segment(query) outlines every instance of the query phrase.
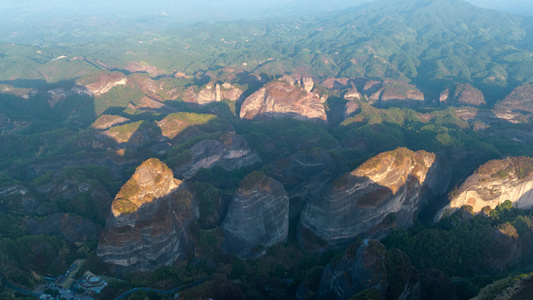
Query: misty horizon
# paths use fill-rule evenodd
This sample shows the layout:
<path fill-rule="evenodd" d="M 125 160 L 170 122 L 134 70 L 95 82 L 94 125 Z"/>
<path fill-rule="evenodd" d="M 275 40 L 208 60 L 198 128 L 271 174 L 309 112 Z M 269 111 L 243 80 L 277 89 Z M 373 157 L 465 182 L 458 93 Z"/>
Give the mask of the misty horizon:
<path fill-rule="evenodd" d="M 158 30 L 168 30 L 203 22 L 213 23 L 242 20 L 259 20 L 279 17 L 310 16 L 357 7 L 373 0 L 336 0 L 328 1 L 276 0 L 262 1 L 228 0 L 217 1 L 213 0 L 196 1 L 192 3 L 178 3 L 168 0 L 149 2 L 139 0 L 129 1 L 105 1 L 99 0 L 88 2 L 73 0 L 37 0 L 17 1 L 7 0 L 2 4 L 3 8 L 0 14 L 0 41 L 27 44 L 41 44 L 45 42 L 81 40 L 91 38 L 75 31 L 85 32 L 94 27 L 93 35 L 98 35 L 104 30 L 106 35 L 111 36 L 121 33 L 127 34 Z M 516 0 L 504 2 L 490 0 L 466 0 L 476 6 L 525 15 L 533 15 L 533 5 L 523 0 Z M 69 39 L 58 37 L 68 32 Z"/>

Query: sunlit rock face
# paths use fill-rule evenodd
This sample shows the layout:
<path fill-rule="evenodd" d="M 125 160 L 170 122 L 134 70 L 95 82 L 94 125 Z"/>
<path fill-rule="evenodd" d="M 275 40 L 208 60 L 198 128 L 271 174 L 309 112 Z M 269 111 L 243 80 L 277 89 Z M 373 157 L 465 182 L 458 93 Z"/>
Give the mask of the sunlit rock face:
<path fill-rule="evenodd" d="M 269 119 L 292 118 L 303 120 L 309 120 L 326 121 L 327 117 L 320 95 L 310 92 L 314 85 L 314 83 L 311 78 L 304 77 L 301 83 L 288 76 L 286 76 L 277 81 L 272 81 L 268 83 L 260 89 L 245 99 L 241 107 L 240 114 L 240 119 L 246 119 L 265 118 Z"/>
<path fill-rule="evenodd" d="M 499 204 L 509 199 L 515 207 L 527 209 L 533 207 L 533 159 L 524 157 L 510 157 L 505 159 L 489 161 L 476 170 L 456 191 L 452 192 L 451 197 L 450 204 L 441 211 L 436 217 L 438 221 L 444 214 L 448 214 L 460 208 L 465 205 L 471 206 L 474 213 L 478 213 L 485 207 L 489 207 L 493 209 Z"/>
<path fill-rule="evenodd" d="M 163 163 L 157 159 L 153 158 L 142 163 L 130 179 L 121 189 L 113 201 L 110 215 L 98 243 L 97 254 L 103 261 L 115 265 L 116 273 L 126 273 L 134 271 L 151 271 L 158 267 L 170 265 L 175 261 L 184 258 L 190 248 L 187 233 L 188 224 L 195 218 L 192 209 L 192 196 L 189 192 L 185 183 L 174 178 L 171 170 Z"/>
<path fill-rule="evenodd" d="M 86 88 L 92 94 L 96 96 L 100 96 L 110 91 L 113 87 L 121 85 L 126 85 L 127 81 L 126 77 L 123 73 L 117 72 L 102 72 L 79 81 L 78 83 Z"/>
<path fill-rule="evenodd" d="M 258 257 L 264 254 L 267 247 L 286 241 L 288 236 L 289 226 L 289 199 L 287 194 L 282 185 L 274 179 L 267 177 L 262 172 L 253 172 L 244 179 L 231 202 L 226 216 L 221 225 L 225 237 L 221 247 L 224 252 L 234 254 L 240 258 Z"/>
<path fill-rule="evenodd" d="M 210 83 L 196 92 L 194 87 L 191 87 L 184 91 L 183 96 L 184 101 L 198 104 L 203 105 L 224 100 L 237 101 L 239 100 L 243 93 L 241 89 L 229 83 L 223 83 L 222 85 L 218 83 L 214 84 Z"/>
<path fill-rule="evenodd" d="M 412 224 L 413 217 L 422 202 L 425 190 L 433 184 L 438 172 L 430 169 L 435 165 L 436 158 L 434 154 L 423 151 L 414 152 L 405 148 L 399 148 L 393 151 L 383 153 L 369 160 L 352 172 L 343 175 L 327 185 L 324 191 L 311 198 L 303 209 L 298 230 L 298 237 L 303 248 L 308 251 L 318 251 L 345 246 L 360 237 L 382 238 L 394 227 L 406 228 Z"/>
<path fill-rule="evenodd" d="M 215 166 L 220 166 L 227 170 L 233 170 L 252 165 L 262 161 L 257 154 L 252 151 L 243 136 L 239 135 L 234 132 L 228 132 L 217 140 L 204 140 L 194 145 L 190 150 L 190 160 L 176 169 L 176 173 L 182 178 L 188 179 L 196 174 L 200 169 L 204 168 L 209 169 Z"/>

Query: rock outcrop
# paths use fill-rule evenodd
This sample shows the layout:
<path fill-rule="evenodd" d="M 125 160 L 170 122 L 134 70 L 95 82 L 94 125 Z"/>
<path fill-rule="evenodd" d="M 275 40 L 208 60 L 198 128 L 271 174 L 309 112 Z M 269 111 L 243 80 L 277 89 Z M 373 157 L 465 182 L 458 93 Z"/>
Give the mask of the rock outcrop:
<path fill-rule="evenodd" d="M 358 102 L 354 101 L 349 101 L 345 104 L 344 111 L 344 117 L 345 119 L 354 115 L 360 110 L 360 106 Z"/>
<path fill-rule="evenodd" d="M 287 194 L 282 185 L 274 179 L 267 177 L 262 172 L 253 172 L 244 179 L 229 206 L 228 212 L 221 225 L 225 237 L 221 247 L 224 252 L 233 254 L 242 259 L 261 256 L 266 252 L 265 248 L 287 240 L 289 227 L 289 199 Z"/>
<path fill-rule="evenodd" d="M 399 148 L 393 151 L 383 153 L 369 160 L 350 173 L 345 174 L 328 184 L 322 193 L 316 195 L 310 199 L 304 208 L 300 220 L 298 237 L 303 248 L 308 251 L 318 251 L 345 246 L 360 237 L 380 238 L 386 235 L 392 227 L 406 228 L 412 224 L 414 214 L 420 207 L 426 190 L 435 181 L 433 177 L 437 176 L 437 171 L 433 168 L 436 158 L 434 154 L 423 151 L 414 152 L 405 148 Z"/>
<path fill-rule="evenodd" d="M 113 87 L 127 84 L 127 80 L 126 76 L 122 73 L 118 72 L 101 72 L 85 79 L 78 81 L 78 84 L 84 86 L 89 92 L 95 96 L 100 96 L 110 91 Z"/>
<path fill-rule="evenodd" d="M 286 76 L 280 80 L 270 82 L 244 100 L 240 112 L 240 118 L 244 119 L 267 118 L 271 119 L 292 118 L 303 120 L 315 120 L 326 121 L 327 117 L 322 101 L 319 95 L 306 91 L 313 87 L 309 79 L 304 80 L 304 88 L 300 84 L 296 84 L 292 77 Z"/>
<path fill-rule="evenodd" d="M 515 89 L 507 96 L 500 102 L 495 105 L 496 110 L 495 114 L 499 117 L 503 119 L 509 119 L 510 122 L 515 123 L 510 120 L 515 119 L 514 114 L 517 113 L 522 113 L 529 114 L 533 113 L 533 84 L 525 84 Z"/>
<path fill-rule="evenodd" d="M 187 179 L 195 175 L 200 169 L 204 168 L 208 169 L 216 166 L 220 166 L 227 170 L 233 170 L 248 166 L 261 162 L 261 160 L 257 154 L 252 152 L 244 137 L 233 132 L 228 132 L 222 136 L 217 140 L 205 140 L 198 143 L 189 149 L 190 159 L 184 164 L 175 169 L 176 174 Z"/>
<path fill-rule="evenodd" d="M 92 128 L 99 130 L 105 130 L 110 128 L 114 126 L 122 125 L 131 122 L 131 120 L 117 115 L 109 115 L 106 114 L 102 115 L 96 120 L 91 125 Z"/>
<path fill-rule="evenodd" d="M 168 73 L 155 67 L 143 61 L 132 61 L 127 63 L 125 69 L 128 71 L 133 73 L 138 72 L 145 72 L 150 74 L 150 76 L 154 76 L 155 77 Z"/>
<path fill-rule="evenodd" d="M 192 196 L 189 192 L 185 183 L 174 178 L 171 170 L 163 163 L 157 159 L 153 158 L 142 163 L 131 178 L 121 189 L 113 201 L 111 212 L 99 241 L 96 253 L 102 260 L 115 266 L 115 271 L 122 274 L 134 271 L 151 271 L 158 267 L 171 265 L 174 261 L 185 258 L 189 249 L 189 241 L 187 233 L 189 224 L 194 220 Z"/>
<path fill-rule="evenodd" d="M 374 240 L 365 240 L 353 244 L 347 249 L 336 264 L 330 263 L 323 270 L 319 288 L 318 299 L 331 300 L 361 299 L 420 299 L 420 278 L 418 272 L 405 254 L 398 250 L 387 251 L 385 246 Z"/>
<path fill-rule="evenodd" d="M 414 86 L 401 81 L 387 80 L 382 81 L 368 81 L 364 86 L 362 91 L 367 97 L 370 103 L 379 107 L 402 106 L 400 107 L 422 105 L 424 102 L 424 94 Z"/>
<path fill-rule="evenodd" d="M 486 104 L 483 93 L 469 84 L 456 84 L 458 85 L 448 88 L 442 92 L 439 99 L 441 103 L 445 103 L 449 105 L 459 105 L 480 106 Z"/>
<path fill-rule="evenodd" d="M 455 191 L 451 195 L 450 204 L 439 213 L 436 218 L 438 220 L 444 214 L 450 213 L 466 205 L 473 207 L 473 212 L 478 213 L 485 207 L 495 208 L 498 204 L 502 203 L 506 200 L 510 200 L 515 207 L 527 209 L 533 207 L 533 159 L 524 157 L 510 157 L 505 159 L 489 161 L 477 169 L 474 174 L 467 178 L 465 182 Z"/>
<path fill-rule="evenodd" d="M 533 274 L 526 277 L 518 280 L 518 281 L 502 291 L 492 299 L 499 300 L 526 300 L 530 299 L 533 294 Z"/>
<path fill-rule="evenodd" d="M 239 88 L 229 83 L 224 83 L 221 85 L 217 83 L 216 84 L 210 83 L 203 88 L 196 92 L 194 87 L 189 87 L 184 93 L 183 97 L 184 101 L 198 104 L 203 105 L 224 100 L 237 101 L 242 97 L 243 91 Z"/>

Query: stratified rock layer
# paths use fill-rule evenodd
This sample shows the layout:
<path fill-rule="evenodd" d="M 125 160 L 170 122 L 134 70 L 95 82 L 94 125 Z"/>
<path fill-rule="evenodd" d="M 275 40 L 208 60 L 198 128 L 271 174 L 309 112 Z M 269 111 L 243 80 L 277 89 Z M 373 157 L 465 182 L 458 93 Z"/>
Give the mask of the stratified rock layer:
<path fill-rule="evenodd" d="M 455 211 L 465 205 L 470 205 L 475 213 L 480 212 L 484 207 L 488 206 L 493 209 L 499 204 L 507 200 L 513 202 L 514 206 L 519 208 L 530 209 L 533 205 L 533 159 L 524 157 L 512 157 L 501 160 L 496 160 L 490 161 L 481 166 L 474 174 L 467 178 L 465 182 L 454 193 L 449 205 L 441 211 L 437 218 L 438 220 L 443 213 Z"/>
<path fill-rule="evenodd" d="M 274 179 L 267 177 L 262 173 L 258 172 L 253 172 L 246 177 L 231 202 L 226 216 L 221 225 L 225 237 L 221 247 L 224 252 L 234 254 L 240 258 L 247 258 L 260 256 L 265 253 L 265 248 L 287 240 L 289 227 L 289 199 L 287 194 L 282 185 Z"/>
<path fill-rule="evenodd" d="M 252 165 L 261 161 L 258 155 L 252 152 L 244 137 L 233 132 L 227 133 L 218 140 L 205 140 L 196 144 L 190 149 L 191 159 L 185 164 L 176 169 L 176 173 L 185 178 L 189 178 L 193 176 L 202 168 L 208 169 L 216 166 L 220 166 L 227 170 L 233 170 Z"/>
<path fill-rule="evenodd" d="M 115 265 L 117 273 L 126 273 L 134 271 L 151 271 L 158 267 L 171 264 L 175 261 L 185 256 L 188 250 L 187 226 L 193 219 L 192 206 L 192 197 L 187 189 L 186 184 L 174 178 L 171 170 L 163 163 L 157 159 L 153 158 L 142 163 L 131 178 L 121 189 L 112 203 L 112 210 L 98 244 L 97 253 L 103 261 Z"/>
<path fill-rule="evenodd" d="M 272 81 L 245 99 L 241 107 L 240 114 L 240 119 L 269 118 L 273 119 L 288 118 L 293 118 L 303 120 L 320 120 L 325 121 L 327 118 L 324 107 L 319 95 L 310 92 L 313 86 L 313 81 L 309 78 L 303 78 L 303 87 L 293 81 L 289 80 Z"/>
<path fill-rule="evenodd" d="M 425 189 L 429 184 L 434 182 L 433 177 L 437 175 L 434 171 L 429 172 L 436 159 L 434 154 L 423 151 L 414 152 L 405 148 L 399 148 L 393 151 L 383 153 L 369 160 L 355 170 L 338 178 L 327 186 L 323 192 L 310 199 L 304 208 L 300 220 L 298 237 L 303 248 L 309 251 L 316 251 L 344 246 L 352 242 L 359 237 L 372 237 L 379 238 L 387 234 L 392 227 L 407 227 L 412 224 L 413 216 L 420 206 Z"/>

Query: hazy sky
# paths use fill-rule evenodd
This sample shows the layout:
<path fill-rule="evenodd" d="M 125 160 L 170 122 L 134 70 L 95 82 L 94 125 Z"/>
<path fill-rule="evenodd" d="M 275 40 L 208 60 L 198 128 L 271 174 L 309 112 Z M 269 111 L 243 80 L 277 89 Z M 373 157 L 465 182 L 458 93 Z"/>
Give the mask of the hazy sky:
<path fill-rule="evenodd" d="M 53 39 L 55 34 L 80 28 L 80 32 L 86 33 L 90 28 L 120 31 L 135 21 L 132 31 L 164 27 L 169 28 L 177 26 L 193 24 L 197 22 L 206 22 L 229 21 L 243 19 L 262 19 L 270 17 L 275 17 L 297 15 L 310 15 L 327 11 L 340 10 L 359 5 L 370 0 L 188 0 L 33 0 L 0 0 L 0 40 L 21 43 L 40 43 L 39 40 Z M 533 0 L 467 0 L 475 5 L 528 15 L 533 15 Z"/>

